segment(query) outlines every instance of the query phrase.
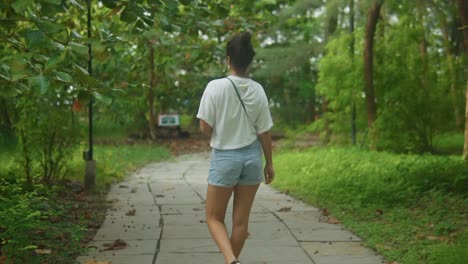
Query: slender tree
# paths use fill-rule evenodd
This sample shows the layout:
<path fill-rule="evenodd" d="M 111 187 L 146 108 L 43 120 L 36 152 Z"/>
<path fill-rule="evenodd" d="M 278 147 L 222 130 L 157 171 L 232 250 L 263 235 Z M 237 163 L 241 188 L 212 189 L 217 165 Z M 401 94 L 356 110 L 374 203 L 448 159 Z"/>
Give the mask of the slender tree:
<path fill-rule="evenodd" d="M 383 0 L 375 0 L 370 8 L 368 12 L 365 32 L 364 55 L 364 76 L 366 107 L 367 111 L 368 123 L 368 128 L 372 129 L 374 123 L 377 117 L 377 106 L 376 104 L 373 80 L 373 53 L 374 37 L 378 20 L 383 2 Z"/>
<path fill-rule="evenodd" d="M 464 0 L 458 0 L 458 10 L 463 32 L 464 38 L 464 43 L 465 53 L 468 60 L 468 3 Z M 466 95 L 465 118 L 465 122 L 464 143 L 464 147 L 463 156 L 465 161 L 468 162 L 468 78 L 467 81 Z"/>

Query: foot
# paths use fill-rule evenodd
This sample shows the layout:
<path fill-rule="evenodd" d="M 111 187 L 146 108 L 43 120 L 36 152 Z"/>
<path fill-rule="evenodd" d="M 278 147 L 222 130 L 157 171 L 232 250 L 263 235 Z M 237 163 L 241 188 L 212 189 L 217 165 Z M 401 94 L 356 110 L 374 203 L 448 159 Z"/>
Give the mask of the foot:
<path fill-rule="evenodd" d="M 240 264 L 240 261 L 236 260 L 235 260 L 230 263 L 232 264 Z"/>

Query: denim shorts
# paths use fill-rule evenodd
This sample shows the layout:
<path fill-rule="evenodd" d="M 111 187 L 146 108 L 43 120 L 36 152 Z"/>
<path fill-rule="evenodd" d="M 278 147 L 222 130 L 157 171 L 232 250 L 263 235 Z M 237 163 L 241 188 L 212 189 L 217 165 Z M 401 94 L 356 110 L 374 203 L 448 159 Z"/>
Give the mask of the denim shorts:
<path fill-rule="evenodd" d="M 212 149 L 211 156 L 211 160 L 208 179 L 208 184 L 220 187 L 232 187 L 236 185 L 255 185 L 261 183 L 263 179 L 262 156 L 262 152 L 261 145 L 258 139 L 249 145 L 238 149 L 226 150 Z"/>

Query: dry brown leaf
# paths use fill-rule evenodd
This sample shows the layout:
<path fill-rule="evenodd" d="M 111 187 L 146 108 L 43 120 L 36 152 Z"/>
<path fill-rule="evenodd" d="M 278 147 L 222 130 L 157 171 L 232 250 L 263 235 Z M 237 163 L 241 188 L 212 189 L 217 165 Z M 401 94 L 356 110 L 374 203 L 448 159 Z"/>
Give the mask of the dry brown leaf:
<path fill-rule="evenodd" d="M 36 254 L 40 254 L 42 255 L 47 254 L 51 254 L 52 252 L 52 250 L 48 249 L 36 249 L 34 250 Z"/>
<path fill-rule="evenodd" d="M 328 216 L 329 212 L 327 208 L 324 208 L 321 210 L 322 214 L 322 215 L 327 216 Z"/>
<path fill-rule="evenodd" d="M 327 222 L 331 224 L 339 224 L 340 222 L 339 220 L 334 217 L 330 217 L 332 216 L 328 217 Z"/>
<path fill-rule="evenodd" d="M 88 261 L 84 264 L 112 264 L 112 262 L 110 261 L 99 261 L 91 260 L 89 261 Z"/>
<path fill-rule="evenodd" d="M 106 243 L 102 245 L 106 247 L 107 248 L 103 249 L 103 251 L 112 250 L 117 250 L 125 248 L 128 244 L 124 241 L 120 239 L 118 239 L 111 243 Z"/>
<path fill-rule="evenodd" d="M 136 209 L 131 209 L 133 210 L 129 210 L 126 214 L 128 216 L 135 216 L 136 212 Z"/>
<path fill-rule="evenodd" d="M 441 239 L 440 238 L 436 236 L 428 235 L 430 236 L 425 237 L 429 240 L 433 240 L 431 241 L 437 240 Z"/>
<path fill-rule="evenodd" d="M 287 207 L 283 207 L 276 211 L 279 212 L 290 212 L 292 208 L 293 207 L 289 207 L 285 206 Z"/>
<path fill-rule="evenodd" d="M 394 248 L 392 247 L 387 245 L 377 244 L 376 245 L 376 249 L 379 251 L 387 250 L 391 250 Z"/>

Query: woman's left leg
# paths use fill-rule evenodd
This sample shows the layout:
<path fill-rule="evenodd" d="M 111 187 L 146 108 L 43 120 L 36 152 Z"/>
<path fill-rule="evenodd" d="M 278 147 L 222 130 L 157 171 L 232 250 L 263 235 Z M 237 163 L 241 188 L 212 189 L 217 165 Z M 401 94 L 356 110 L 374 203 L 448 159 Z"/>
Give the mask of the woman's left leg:
<path fill-rule="evenodd" d="M 231 237 L 231 242 L 233 251 L 236 258 L 238 258 L 241 252 L 245 242 L 248 236 L 248 226 L 250 213 L 259 184 L 254 185 L 239 185 L 235 186 L 234 191 L 233 216 L 232 232 Z"/>
<path fill-rule="evenodd" d="M 212 237 L 215 241 L 218 247 L 222 252 L 225 259 L 225 263 L 229 264 L 236 259 L 232 247 L 226 227 L 224 222 L 227 206 L 234 188 L 232 187 L 227 188 L 208 185 L 207 193 L 206 198 L 206 220 L 210 232 Z"/>

